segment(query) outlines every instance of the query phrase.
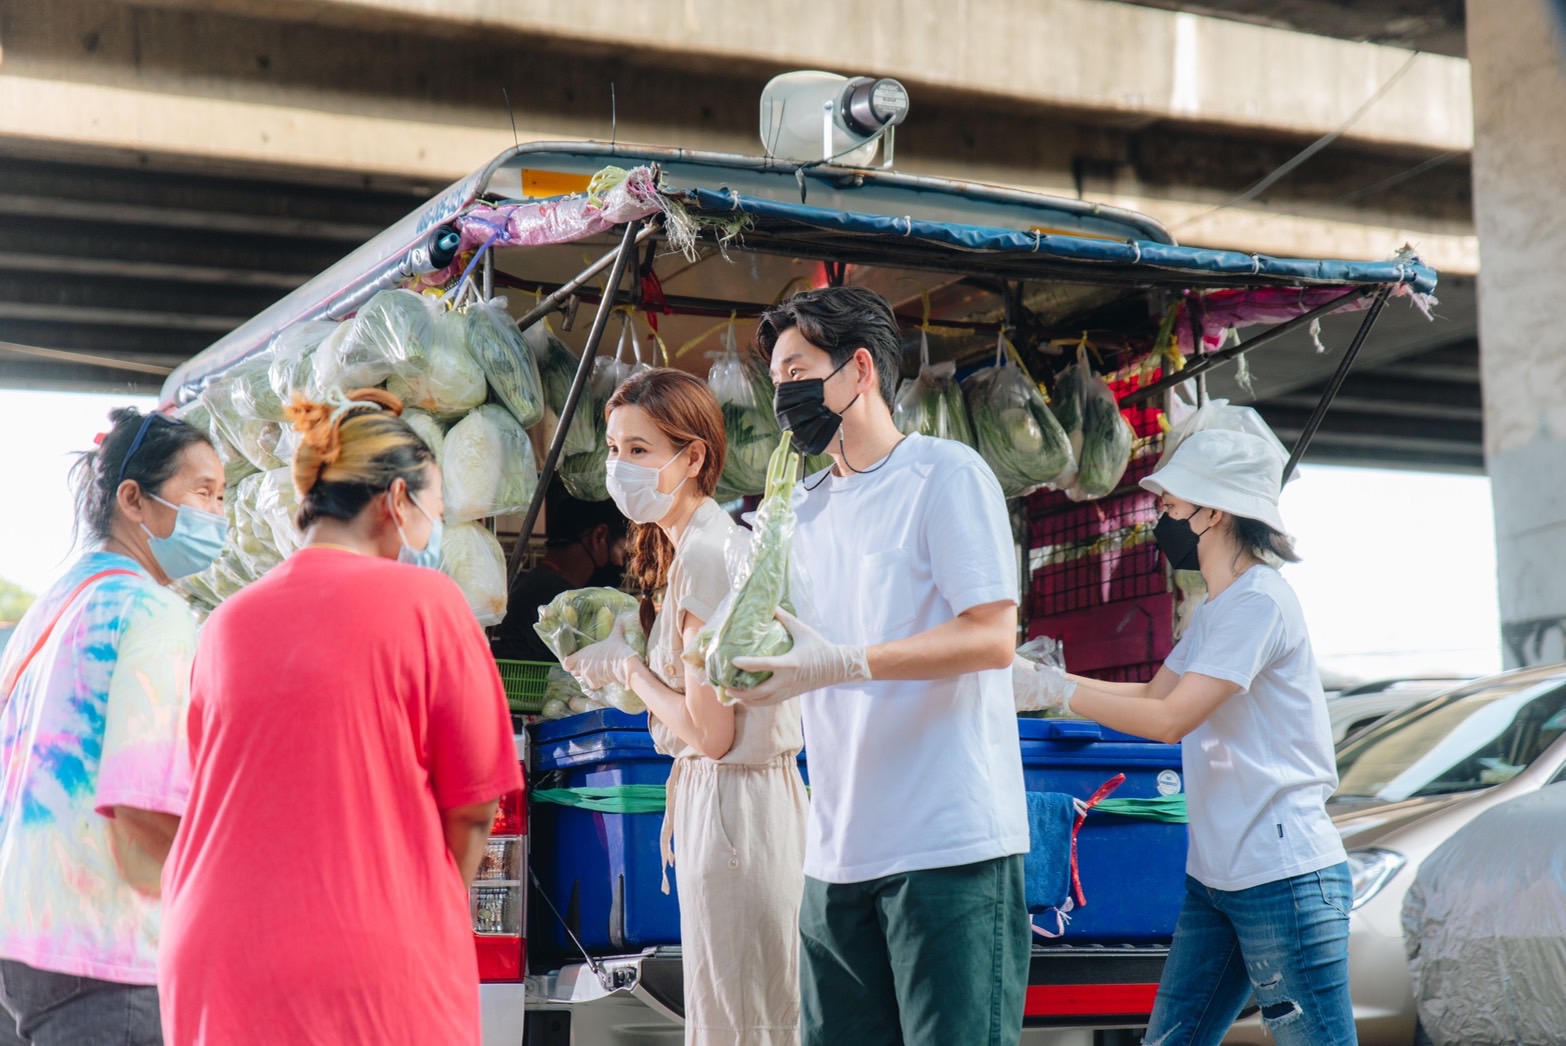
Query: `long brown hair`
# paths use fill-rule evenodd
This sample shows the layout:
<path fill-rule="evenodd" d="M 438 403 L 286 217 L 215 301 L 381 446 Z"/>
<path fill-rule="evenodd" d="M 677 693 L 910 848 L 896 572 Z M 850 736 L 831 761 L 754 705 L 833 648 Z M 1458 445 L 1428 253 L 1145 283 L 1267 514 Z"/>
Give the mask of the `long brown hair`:
<path fill-rule="evenodd" d="M 659 431 L 679 449 L 701 440 L 706 450 L 704 461 L 694 481 L 701 495 L 712 496 L 722 474 L 726 453 L 726 439 L 721 408 L 708 385 L 691 374 L 671 368 L 659 368 L 640 373 L 619 386 L 604 408 L 606 420 L 618 406 L 635 406 L 645 411 Z M 638 584 L 643 600 L 642 615 L 644 630 L 650 630 L 652 611 L 651 594 L 666 584 L 675 549 L 671 541 L 656 523 L 634 525 L 631 534 L 631 552 L 626 573 Z"/>

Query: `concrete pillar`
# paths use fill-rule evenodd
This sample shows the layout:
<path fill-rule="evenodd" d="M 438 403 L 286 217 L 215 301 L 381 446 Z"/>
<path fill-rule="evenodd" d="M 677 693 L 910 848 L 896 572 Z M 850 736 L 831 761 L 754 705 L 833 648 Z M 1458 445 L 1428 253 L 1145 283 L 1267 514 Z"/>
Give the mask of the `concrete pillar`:
<path fill-rule="evenodd" d="M 1566 120 L 1566 48 L 1554 20 L 1554 0 L 1469 0 L 1466 11 L 1475 131 L 1473 167 L 1475 216 L 1482 257 L 1479 304 L 1487 463 L 1492 482 L 1496 528 L 1499 600 L 1504 656 L 1509 667 L 1566 660 L 1566 319 L 1561 310 L 1561 281 L 1566 262 Z M 1430 526 L 1441 526 L 1442 505 L 1424 506 Z M 1461 557 L 1466 550 L 1454 543 L 1450 554 Z"/>

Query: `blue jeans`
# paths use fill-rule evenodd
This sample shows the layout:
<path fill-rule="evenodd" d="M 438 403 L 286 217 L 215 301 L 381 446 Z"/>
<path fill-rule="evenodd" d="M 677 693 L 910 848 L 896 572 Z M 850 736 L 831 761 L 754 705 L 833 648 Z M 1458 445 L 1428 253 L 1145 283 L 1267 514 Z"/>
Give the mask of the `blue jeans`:
<path fill-rule="evenodd" d="M 1348 933 L 1352 888 L 1347 863 L 1239 891 L 1214 890 L 1187 876 L 1185 898 L 1144 1041 L 1147 1046 L 1217 1046 L 1254 992 L 1263 1022 L 1280 1046 L 1354 1046 L 1357 1042 L 1348 981 Z"/>
<path fill-rule="evenodd" d="M 162 1046 L 162 1037 L 158 994 L 156 986 L 122 984 L 37 969 L 13 960 L 0 960 L 0 1022 L 9 1026 L 0 1031 L 0 1044 L 24 1043 L 33 1046 Z"/>

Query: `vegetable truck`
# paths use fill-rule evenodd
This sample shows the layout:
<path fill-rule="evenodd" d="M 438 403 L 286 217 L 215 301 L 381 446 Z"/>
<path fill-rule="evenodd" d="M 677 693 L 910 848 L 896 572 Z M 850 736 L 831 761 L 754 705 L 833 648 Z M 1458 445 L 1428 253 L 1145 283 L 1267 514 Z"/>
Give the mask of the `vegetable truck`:
<path fill-rule="evenodd" d="M 319 342 L 386 289 L 411 288 L 441 306 L 480 298 L 536 338 L 546 332 L 569 348 L 576 366 L 546 390 L 547 415 L 533 426 L 529 469 L 542 472 L 531 499 L 486 522 L 501 544 L 458 583 L 493 594 L 525 564 L 548 479 L 558 472 L 592 484 L 596 376 L 643 361 L 708 373 L 750 342 L 755 316 L 796 289 L 835 283 L 871 287 L 891 299 L 907 330 L 907 374 L 942 365 L 955 381 L 1000 362 L 1048 396 L 1074 364 L 1110 390 L 1128 436 L 1123 459 L 1091 494 L 1062 481 L 1011 499 L 1022 598 L 1018 639 L 1059 638 L 1071 670 L 1110 679 L 1145 679 L 1173 645 L 1183 595 L 1150 542 L 1155 505 L 1135 484 L 1156 462 L 1175 386 L 1199 387 L 1206 371 L 1336 310 L 1360 310 L 1365 319 L 1344 358 L 1345 368 L 1388 298 L 1427 296 L 1436 275 L 1409 255 L 1372 263 L 1293 259 L 1181 246 L 1152 218 L 1100 204 L 844 162 L 844 157 L 804 160 L 585 142 L 535 142 L 506 151 L 180 367 L 163 387 L 165 406 L 194 416 L 233 397 L 239 374 L 285 374 L 312 324 Z M 502 664 L 517 720 L 516 749 L 530 788 L 503 801 L 472 902 L 487 1044 L 518 1046 L 680 1041 L 682 1008 L 677 893 L 659 890 L 659 789 L 669 763 L 652 748 L 643 716 L 608 708 L 542 721 L 545 666 Z M 1131 1043 L 1149 1015 L 1183 889 L 1184 827 L 1174 819 L 1089 813 L 1075 852 L 1085 904 L 1036 922 L 1024 1042 Z M 1087 797 L 1123 773 L 1116 796 L 1159 806 L 1183 792 L 1178 750 L 1068 719 L 1020 719 L 1028 788 Z M 731 442 L 775 441 L 766 387 L 731 415 Z M 287 551 L 283 523 L 227 567 L 227 585 L 241 584 Z M 738 513 L 760 489 L 739 475 L 725 489 Z M 241 475 L 260 434 L 222 447 Z M 276 436 L 248 471 L 276 467 L 288 448 Z M 1225 346 L 1234 328 L 1267 323 L 1239 346 Z M 1013 447 L 1031 448 L 1036 435 L 1018 429 Z M 503 612 L 536 617 L 539 608 L 512 605 Z M 823 129 L 841 134 L 828 105 Z M 194 594 L 199 609 L 223 594 Z"/>

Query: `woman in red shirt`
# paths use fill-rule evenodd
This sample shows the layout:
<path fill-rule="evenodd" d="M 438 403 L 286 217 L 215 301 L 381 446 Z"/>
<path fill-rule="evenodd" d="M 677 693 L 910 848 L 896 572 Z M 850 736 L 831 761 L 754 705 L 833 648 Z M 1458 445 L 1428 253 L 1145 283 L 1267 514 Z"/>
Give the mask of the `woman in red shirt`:
<path fill-rule="evenodd" d="M 431 451 L 400 417 L 400 400 L 380 390 L 361 390 L 331 405 L 296 401 L 289 414 L 302 439 L 293 463 L 305 547 L 259 581 L 224 602 L 206 622 L 195 661 L 189 727 L 193 780 L 189 805 L 166 866 L 159 978 L 165 1037 L 168 1043 L 478 1044 L 480 1037 L 478 978 L 467 893 L 483 853 L 498 798 L 522 785 L 502 687 L 484 637 L 457 585 L 438 570 L 443 485 Z"/>

